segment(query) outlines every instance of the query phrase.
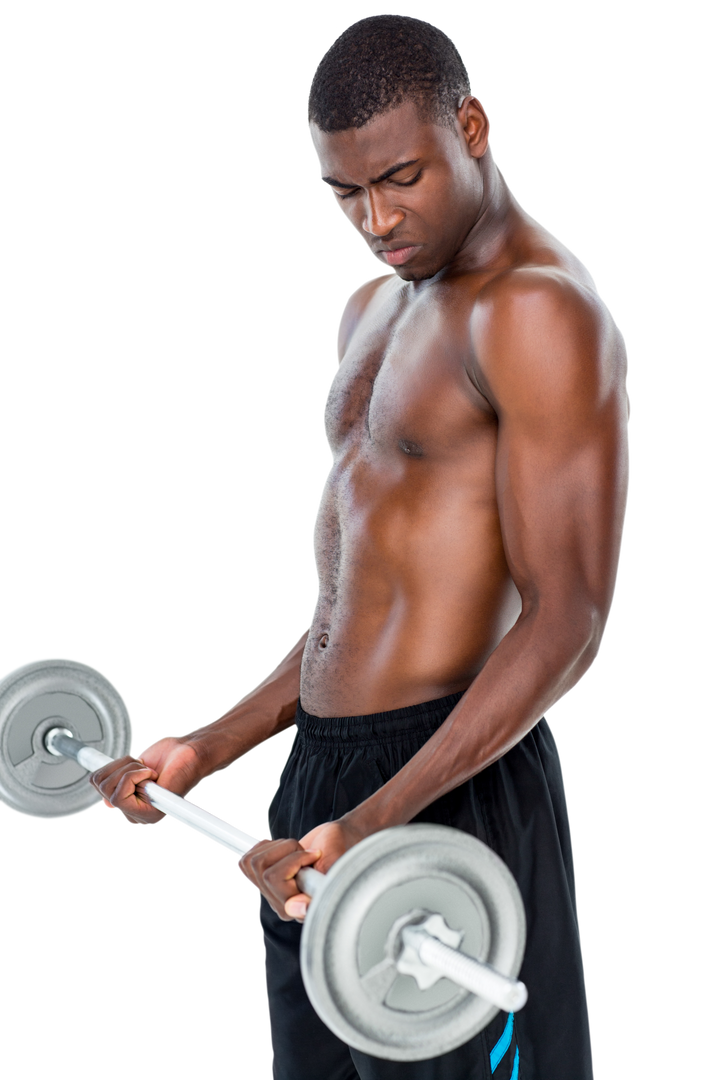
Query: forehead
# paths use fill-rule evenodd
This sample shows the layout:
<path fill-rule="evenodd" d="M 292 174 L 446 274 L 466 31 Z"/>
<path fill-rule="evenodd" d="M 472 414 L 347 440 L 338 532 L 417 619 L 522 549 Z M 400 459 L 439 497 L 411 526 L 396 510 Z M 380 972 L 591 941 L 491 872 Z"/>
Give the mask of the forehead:
<path fill-rule="evenodd" d="M 380 175 L 396 163 L 447 155 L 456 136 L 452 129 L 421 120 L 413 103 L 408 102 L 377 116 L 361 127 L 335 132 L 323 132 L 314 124 L 310 125 L 312 137 L 320 163 L 322 175 L 359 183 Z"/>

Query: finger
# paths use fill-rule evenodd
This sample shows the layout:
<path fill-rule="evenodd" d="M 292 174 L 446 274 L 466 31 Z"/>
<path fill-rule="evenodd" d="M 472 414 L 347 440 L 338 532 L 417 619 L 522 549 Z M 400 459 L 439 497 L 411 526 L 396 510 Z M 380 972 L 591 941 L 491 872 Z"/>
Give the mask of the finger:
<path fill-rule="evenodd" d="M 106 781 L 108 777 L 120 771 L 130 765 L 144 767 L 144 762 L 126 755 L 125 757 L 113 760 L 92 773 L 90 777 L 91 783 L 97 786 Z"/>
<path fill-rule="evenodd" d="M 285 913 L 291 918 L 302 922 L 306 915 L 310 901 L 310 897 L 306 894 L 302 893 L 298 893 L 287 900 L 284 906 Z"/>
<path fill-rule="evenodd" d="M 258 886 L 265 872 L 280 859 L 289 854 L 300 851 L 297 841 L 289 839 L 272 841 L 261 841 L 246 853 L 242 858 L 239 865 L 248 878 Z"/>
<path fill-rule="evenodd" d="M 304 867 L 310 866 L 317 862 L 323 852 L 317 851 L 305 851 L 301 850 L 293 852 L 281 859 L 266 872 L 266 876 L 271 876 L 277 880 L 289 883 L 293 883 L 298 872 Z"/>
<path fill-rule="evenodd" d="M 151 769 L 149 777 L 145 780 L 141 780 L 139 783 L 135 780 L 135 793 L 138 798 L 150 805 L 150 797 L 146 790 L 146 785 L 151 781 L 158 782 L 158 773 Z"/>
<path fill-rule="evenodd" d="M 117 806 L 136 795 L 136 789 L 141 782 L 156 778 L 156 773 L 144 766 L 140 765 L 134 768 L 125 766 L 110 775 L 97 786 L 101 794 L 110 801 L 112 805 Z M 137 792 L 138 798 L 141 793 Z"/>
<path fill-rule="evenodd" d="M 301 895 L 296 876 L 299 870 L 304 866 L 310 865 L 317 860 L 318 852 L 311 852 L 300 854 L 294 852 L 264 871 L 259 883 L 261 890 L 278 913 L 282 915 L 288 901 Z M 299 916 L 304 916 L 309 898 L 302 903 L 303 905 Z"/>
<path fill-rule="evenodd" d="M 289 898 L 300 896 L 295 876 L 302 867 L 311 865 L 317 861 L 321 854 L 319 850 L 308 851 L 301 848 L 295 840 L 279 840 L 277 841 L 262 841 L 247 853 L 240 862 L 241 868 L 246 875 L 260 890 L 278 916 L 285 921 L 297 917 L 286 913 L 285 906 Z M 310 897 L 306 897 L 299 917 L 304 917 Z"/>
<path fill-rule="evenodd" d="M 155 771 L 129 759 L 127 764 L 106 775 L 95 785 L 106 802 L 112 807 L 120 809 L 132 823 L 147 823 L 159 821 L 163 815 L 152 806 L 147 795 L 140 785 L 156 776 Z"/>
<path fill-rule="evenodd" d="M 311 866 L 319 860 L 323 853 L 319 848 L 314 851 L 303 851 L 299 853 L 299 857 L 297 863 L 297 868 L 293 877 L 297 877 L 296 876 L 303 866 Z M 289 881 L 289 876 L 284 880 Z"/>
<path fill-rule="evenodd" d="M 253 863 L 259 853 L 270 846 L 279 843 L 277 842 L 263 840 L 247 851 L 239 861 L 239 866 L 242 871 L 256 886 L 258 882 L 253 867 Z"/>
<path fill-rule="evenodd" d="M 122 778 L 127 774 L 135 774 L 142 771 L 144 779 L 154 779 L 158 776 L 155 771 L 135 759 L 125 758 L 105 766 L 91 774 L 90 781 L 104 797 L 111 800 L 113 794 Z"/>

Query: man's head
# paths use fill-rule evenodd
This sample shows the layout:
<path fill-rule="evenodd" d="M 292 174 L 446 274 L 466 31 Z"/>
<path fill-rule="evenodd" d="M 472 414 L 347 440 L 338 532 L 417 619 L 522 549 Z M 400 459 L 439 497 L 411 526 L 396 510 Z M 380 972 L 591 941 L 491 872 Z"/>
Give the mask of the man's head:
<path fill-rule="evenodd" d="M 425 22 L 398 16 L 379 16 L 360 21 L 343 34 L 324 57 L 313 82 L 310 98 L 311 133 L 321 163 L 322 177 L 334 190 L 342 209 L 378 257 L 406 280 L 429 279 L 455 260 L 482 211 L 487 167 L 481 161 L 486 153 L 489 124 L 480 104 L 470 95 L 467 73 L 454 46 L 445 35 Z"/>
<path fill-rule="evenodd" d="M 377 115 L 408 101 L 413 101 L 421 119 L 452 127 L 459 101 L 470 93 L 468 75 L 456 48 L 447 36 L 428 23 L 408 17 L 382 14 L 359 21 L 343 33 L 330 48 L 319 65 L 312 84 L 309 101 L 309 120 L 322 131 L 329 132 L 361 127 Z"/>

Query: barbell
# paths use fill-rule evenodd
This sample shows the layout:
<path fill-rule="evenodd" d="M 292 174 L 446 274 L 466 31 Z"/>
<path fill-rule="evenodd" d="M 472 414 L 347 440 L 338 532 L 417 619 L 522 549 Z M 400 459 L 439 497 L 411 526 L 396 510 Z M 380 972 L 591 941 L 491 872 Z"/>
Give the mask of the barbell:
<path fill-rule="evenodd" d="M 527 989 L 517 978 L 525 946 L 525 915 L 517 884 L 501 859 L 476 837 L 446 826 L 418 824 L 391 828 L 370 836 L 346 852 L 325 875 L 310 867 L 297 874 L 299 887 L 313 898 L 302 929 L 300 956 L 303 980 L 311 1002 L 324 1023 L 346 1043 L 373 1056 L 399 1061 L 423 1060 L 450 1051 L 480 1032 L 501 1009 L 514 1013 L 526 1003 Z M 34 815 L 57 816 L 81 810 L 101 798 L 87 780 L 88 774 L 129 752 L 130 724 L 125 704 L 110 683 L 94 669 L 71 661 L 57 660 L 29 664 L 0 681 L 0 797 L 14 808 Z M 257 843 L 254 838 L 152 781 L 142 784 L 150 804 L 242 855 Z"/>

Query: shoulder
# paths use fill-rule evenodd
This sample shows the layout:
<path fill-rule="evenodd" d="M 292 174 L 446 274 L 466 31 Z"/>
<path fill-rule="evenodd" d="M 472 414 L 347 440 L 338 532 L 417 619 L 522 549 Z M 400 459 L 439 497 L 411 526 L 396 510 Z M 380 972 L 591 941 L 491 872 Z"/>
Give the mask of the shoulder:
<path fill-rule="evenodd" d="M 589 278 L 585 280 L 557 266 L 532 266 L 513 269 L 498 276 L 478 291 L 472 309 L 470 330 L 474 371 L 478 386 L 497 408 L 508 395 L 557 391 L 565 393 L 573 390 L 603 396 L 620 380 L 624 386 L 625 356 L 623 339 Z"/>
<path fill-rule="evenodd" d="M 354 292 L 347 303 L 341 319 L 338 337 L 338 351 L 339 359 L 342 360 L 355 330 L 363 315 L 383 285 L 395 280 L 396 275 L 390 274 L 367 282 Z"/>

